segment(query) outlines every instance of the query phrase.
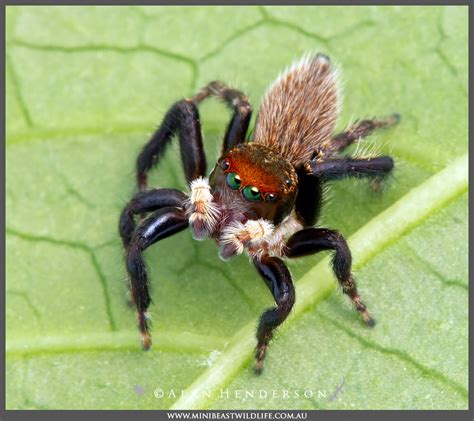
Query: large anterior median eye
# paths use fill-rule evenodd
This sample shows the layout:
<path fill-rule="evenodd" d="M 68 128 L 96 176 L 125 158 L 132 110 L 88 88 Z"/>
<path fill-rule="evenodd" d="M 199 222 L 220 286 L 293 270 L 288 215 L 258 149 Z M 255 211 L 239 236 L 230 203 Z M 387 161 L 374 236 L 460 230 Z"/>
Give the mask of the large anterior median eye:
<path fill-rule="evenodd" d="M 250 201 L 256 201 L 260 200 L 261 196 L 261 194 L 258 188 L 254 186 L 248 186 L 243 189 L 243 194 L 244 198 Z"/>
<path fill-rule="evenodd" d="M 236 190 L 240 188 L 241 184 L 241 179 L 238 174 L 232 172 L 227 174 L 226 181 L 228 185 L 231 189 Z"/>

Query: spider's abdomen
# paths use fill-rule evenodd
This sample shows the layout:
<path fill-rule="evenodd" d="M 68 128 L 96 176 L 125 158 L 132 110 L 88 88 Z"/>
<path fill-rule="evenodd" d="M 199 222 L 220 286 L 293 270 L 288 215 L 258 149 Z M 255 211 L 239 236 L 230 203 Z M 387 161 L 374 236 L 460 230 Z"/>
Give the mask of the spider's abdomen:
<path fill-rule="evenodd" d="M 312 57 L 307 57 L 296 63 L 285 73 L 280 76 L 269 90 L 264 99 L 259 111 L 254 134 L 254 142 L 267 146 L 276 151 L 297 168 L 308 161 L 324 142 L 330 139 L 334 129 L 338 112 L 338 87 L 336 74 L 332 68 L 328 57 L 319 54 Z"/>

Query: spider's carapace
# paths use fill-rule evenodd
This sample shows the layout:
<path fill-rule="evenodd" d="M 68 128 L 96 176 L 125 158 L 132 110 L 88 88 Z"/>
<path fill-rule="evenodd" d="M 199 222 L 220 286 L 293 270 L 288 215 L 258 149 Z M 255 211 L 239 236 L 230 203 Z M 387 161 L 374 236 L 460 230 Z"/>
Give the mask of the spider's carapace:
<path fill-rule="evenodd" d="M 147 311 L 150 304 L 149 282 L 142 252 L 154 243 L 189 227 L 196 240 L 211 238 L 217 243 L 219 256 L 225 260 L 245 251 L 272 293 L 277 307 L 268 309 L 262 314 L 257 332 L 256 371 L 261 372 L 267 348 L 275 330 L 287 317 L 295 302 L 295 292 L 291 276 L 283 259 L 300 257 L 326 250 L 332 251 L 334 272 L 344 293 L 348 295 L 363 319 L 371 327 L 374 322 L 359 294 L 351 270 L 351 253 L 343 236 L 337 231 L 316 226 L 323 197 L 324 183 L 346 177 L 370 178 L 375 189 L 394 167 L 392 158 L 387 156 L 353 156 L 341 155 L 344 149 L 376 129 L 393 125 L 399 121 L 397 113 L 386 118 L 365 120 L 355 123 L 339 134 L 333 134 L 339 109 L 339 88 L 337 76 L 327 56 L 318 54 L 303 58 L 280 76 L 267 92 L 260 108 L 252 139 L 246 137 L 252 110 L 247 98 L 243 93 L 220 82 L 212 82 L 191 98 L 179 101 L 170 108 L 159 128 L 144 147 L 137 160 L 137 182 L 139 191 L 121 213 L 119 228 L 125 250 L 131 297 L 137 308 L 137 316 L 144 349 L 151 347 Z M 224 136 L 222 154 L 207 178 L 198 106 L 208 96 L 215 96 L 227 104 L 234 113 Z M 187 193 L 174 189 L 147 189 L 147 173 L 159 160 L 175 133 L 180 141 L 182 162 L 189 189 Z M 135 220 L 137 215 L 143 217 L 137 227 Z"/>

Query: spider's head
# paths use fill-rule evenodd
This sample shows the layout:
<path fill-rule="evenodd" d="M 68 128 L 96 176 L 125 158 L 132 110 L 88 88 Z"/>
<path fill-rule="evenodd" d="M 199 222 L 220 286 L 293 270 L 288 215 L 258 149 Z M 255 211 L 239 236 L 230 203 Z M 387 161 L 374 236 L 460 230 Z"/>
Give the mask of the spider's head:
<path fill-rule="evenodd" d="M 214 192 L 218 194 L 224 202 L 237 208 L 242 208 L 253 217 L 271 220 L 276 224 L 280 223 L 291 211 L 294 205 L 297 189 L 298 178 L 293 166 L 280 155 L 269 148 L 257 143 L 243 143 L 229 150 L 219 159 L 210 177 L 210 184 Z"/>

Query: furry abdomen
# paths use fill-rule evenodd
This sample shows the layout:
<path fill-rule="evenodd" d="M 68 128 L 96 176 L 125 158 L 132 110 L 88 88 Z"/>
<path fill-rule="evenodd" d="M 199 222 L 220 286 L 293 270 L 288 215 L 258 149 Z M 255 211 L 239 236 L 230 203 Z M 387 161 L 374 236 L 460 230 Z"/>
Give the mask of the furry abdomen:
<path fill-rule="evenodd" d="M 253 141 L 265 145 L 277 151 L 296 167 L 301 165 L 310 160 L 321 144 L 331 138 L 335 126 L 339 108 L 339 99 L 337 77 L 336 73 L 331 67 L 329 57 L 319 54 L 315 56 L 309 56 L 296 63 L 277 79 L 265 96 L 258 114 Z"/>

